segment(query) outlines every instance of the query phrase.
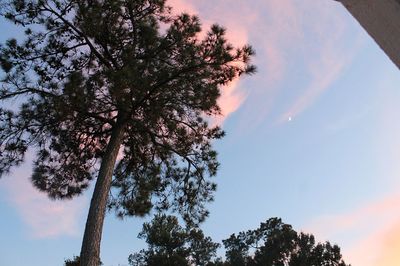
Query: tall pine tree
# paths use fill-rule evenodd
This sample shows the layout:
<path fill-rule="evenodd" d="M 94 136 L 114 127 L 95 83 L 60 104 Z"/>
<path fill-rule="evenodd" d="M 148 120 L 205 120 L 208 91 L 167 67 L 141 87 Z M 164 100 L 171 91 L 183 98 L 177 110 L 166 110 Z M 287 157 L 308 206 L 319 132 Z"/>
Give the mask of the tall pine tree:
<path fill-rule="evenodd" d="M 24 28 L 26 37 L 21 43 L 11 38 L 0 48 L 0 63 L 5 73 L 1 80 L 0 101 L 4 103 L 19 96 L 20 107 L 11 109 L 0 108 L 0 177 L 22 163 L 28 148 L 35 152 L 32 182 L 39 189 L 55 199 L 71 198 L 82 193 L 97 176 L 86 225 L 81 252 L 81 265 L 98 266 L 103 222 L 107 206 L 122 216 L 144 215 L 153 208 L 180 212 L 188 223 L 201 222 L 207 214 L 204 203 L 212 200 L 216 187 L 210 178 L 215 176 L 218 166 L 216 154 L 211 145 L 212 140 L 221 138 L 224 134 L 219 127 L 211 127 L 204 118 L 208 115 L 217 115 L 221 112 L 217 102 L 221 87 L 241 75 L 253 73 L 255 68 L 249 63 L 254 51 L 248 46 L 234 49 L 225 38 L 225 29 L 215 24 L 203 38 L 199 37 L 201 26 L 198 17 L 185 14 L 173 16 L 164 0 L 2 0 L 0 13 L 10 21 Z"/>

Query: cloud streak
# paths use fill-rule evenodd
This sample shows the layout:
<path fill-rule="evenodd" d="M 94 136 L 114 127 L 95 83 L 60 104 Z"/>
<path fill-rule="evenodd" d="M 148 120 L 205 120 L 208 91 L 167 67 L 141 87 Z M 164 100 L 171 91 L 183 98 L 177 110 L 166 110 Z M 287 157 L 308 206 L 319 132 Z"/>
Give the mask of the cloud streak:
<path fill-rule="evenodd" d="M 253 44 L 257 50 L 256 63 L 261 71 L 253 78 L 258 87 L 244 85 L 248 90 L 244 90 L 242 82 L 235 82 L 223 90 L 220 102 L 224 116 L 218 120 L 222 121 L 247 103 L 248 107 L 243 112 L 246 118 L 242 119 L 255 125 L 265 122 L 265 118 L 274 110 L 276 114 L 278 123 L 286 121 L 288 117 L 296 117 L 306 110 L 341 76 L 347 65 L 351 62 L 360 42 L 360 34 L 354 34 L 354 29 L 348 25 L 344 16 L 333 15 L 332 8 L 343 8 L 336 3 L 326 2 L 282 0 L 271 0 L 253 3 L 249 5 L 248 1 L 238 0 L 233 5 L 231 1 L 221 0 L 216 2 L 172 0 L 168 3 L 173 7 L 176 13 L 185 12 L 199 15 L 203 23 L 203 28 L 207 29 L 212 23 L 219 23 L 227 28 L 227 39 L 237 46 L 249 43 Z M 289 93 L 290 97 L 281 98 Z"/>
<path fill-rule="evenodd" d="M 301 92 L 294 100 L 290 106 L 279 117 L 279 122 L 287 121 L 288 117 L 295 117 L 299 115 L 312 105 L 318 98 L 323 93 L 341 76 L 345 69 L 351 62 L 354 56 L 362 43 L 361 33 L 352 36 L 351 29 L 343 16 L 331 16 L 334 3 L 327 3 L 319 2 L 310 4 L 307 9 L 303 9 L 306 5 L 298 9 L 299 14 L 305 19 L 302 24 L 302 32 L 299 36 L 307 35 L 307 38 L 301 39 L 297 38 L 300 42 L 300 47 L 299 51 L 302 55 L 304 59 L 302 65 L 304 69 L 303 75 L 308 76 L 308 85 L 305 85 Z M 319 14 L 311 16 L 307 20 L 307 14 L 309 11 L 309 6 L 313 6 L 313 14 Z"/>
<path fill-rule="evenodd" d="M 339 79 L 356 54 L 359 47 L 363 44 L 362 31 L 351 20 L 341 5 L 331 2 L 306 0 L 302 1 L 284 0 L 269 0 L 251 3 L 252 10 L 248 12 L 248 19 L 241 25 L 247 34 L 249 43 L 255 47 L 257 54 L 255 60 L 259 70 L 258 74 L 251 78 L 252 86 L 247 86 L 246 97 L 242 102 L 240 111 L 241 119 L 240 128 L 255 128 L 260 124 L 270 123 L 269 119 L 273 120 L 272 124 L 287 121 L 288 117 L 295 117 L 300 115 L 317 101 L 321 95 Z M 239 6 L 238 15 L 246 12 L 242 5 L 248 5 L 248 2 L 238 1 L 234 4 Z M 236 21 L 242 21 L 240 16 Z M 342 13 L 336 12 L 342 9 Z"/>

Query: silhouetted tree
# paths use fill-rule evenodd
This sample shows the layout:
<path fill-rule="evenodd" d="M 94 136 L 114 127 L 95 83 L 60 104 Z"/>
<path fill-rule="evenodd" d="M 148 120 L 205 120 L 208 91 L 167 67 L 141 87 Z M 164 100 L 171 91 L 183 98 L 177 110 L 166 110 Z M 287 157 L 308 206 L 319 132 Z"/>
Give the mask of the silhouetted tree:
<path fill-rule="evenodd" d="M 216 255 L 216 251 L 220 244 L 213 243 L 210 237 L 205 237 L 202 231 L 198 229 L 185 229 L 180 226 L 176 217 L 163 215 L 158 215 L 149 223 L 145 223 L 139 237 L 146 240 L 148 246 L 148 250 L 142 250 L 129 256 L 129 264 L 135 266 L 156 266 L 160 265 L 171 266 L 181 266 L 198 265 L 202 266 L 211 265 L 213 259 Z"/>
<path fill-rule="evenodd" d="M 233 234 L 227 239 L 223 241 L 226 251 L 226 261 L 224 265 L 229 266 L 319 266 L 349 266 L 342 259 L 340 248 L 336 245 L 332 245 L 328 242 L 322 243 L 316 243 L 314 236 L 310 234 L 298 233 L 292 229 L 291 225 L 285 224 L 278 218 L 272 218 L 261 224 L 258 229 L 241 232 L 237 235 Z"/>
<path fill-rule="evenodd" d="M 226 251 L 226 261 L 216 257 L 216 251 L 219 246 L 217 243 L 213 243 L 210 237 L 205 237 L 202 231 L 198 229 L 185 229 L 180 226 L 176 217 L 163 215 L 155 217 L 151 223 L 145 223 L 139 237 L 145 239 L 149 248 L 129 256 L 129 263 L 133 266 L 183 266 L 187 265 L 228 266 L 350 266 L 342 260 L 339 246 L 328 243 L 315 243 L 314 236 L 310 234 L 298 233 L 290 225 L 282 223 L 281 219 L 272 218 L 261 224 L 259 228 L 231 235 L 228 239 L 222 241 Z M 193 241 L 193 235 L 197 235 L 196 241 Z"/>
<path fill-rule="evenodd" d="M 203 39 L 199 39 L 200 23 L 197 17 L 185 14 L 173 16 L 163 0 L 1 0 L 0 13 L 10 21 L 25 28 L 25 41 L 8 40 L 0 49 L 0 63 L 5 74 L 1 81 L 0 98 L 2 102 L 21 96 L 18 100 L 19 109 L 0 108 L 0 176 L 9 171 L 11 167 L 20 165 L 29 147 L 36 153 L 32 178 L 33 184 L 53 198 L 71 198 L 83 192 L 96 175 L 97 179 L 91 202 L 80 255 L 81 265 L 98 265 L 102 228 L 107 204 L 121 216 L 144 215 L 152 209 L 179 211 L 188 223 L 198 223 L 208 214 L 203 204 L 213 199 L 212 193 L 217 187 L 208 177 L 215 176 L 218 166 L 215 152 L 211 146 L 211 141 L 222 137 L 223 133 L 219 127 L 209 127 L 204 116 L 221 114 L 217 102 L 221 87 L 240 75 L 254 72 L 254 67 L 248 63 L 254 51 L 248 46 L 236 49 L 226 42 L 224 29 L 214 24 Z"/>

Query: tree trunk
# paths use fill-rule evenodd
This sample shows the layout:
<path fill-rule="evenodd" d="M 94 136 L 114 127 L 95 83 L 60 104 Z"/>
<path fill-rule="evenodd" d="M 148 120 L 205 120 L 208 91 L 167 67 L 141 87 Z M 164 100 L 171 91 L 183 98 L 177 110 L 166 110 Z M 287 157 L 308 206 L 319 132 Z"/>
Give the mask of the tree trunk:
<path fill-rule="evenodd" d="M 93 195 L 91 201 L 82 244 L 80 256 L 80 266 L 96 266 L 100 265 L 100 245 L 101 241 L 103 224 L 105 215 L 106 207 L 112 180 L 112 176 L 118 154 L 123 138 L 125 126 L 117 123 L 117 124 L 112 133 L 103 158 L 101 164 Z"/>

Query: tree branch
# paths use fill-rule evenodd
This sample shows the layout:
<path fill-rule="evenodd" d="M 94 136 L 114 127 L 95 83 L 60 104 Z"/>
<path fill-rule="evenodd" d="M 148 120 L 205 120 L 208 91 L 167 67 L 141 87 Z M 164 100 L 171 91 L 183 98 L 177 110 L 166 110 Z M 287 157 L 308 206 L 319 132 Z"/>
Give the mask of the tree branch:
<path fill-rule="evenodd" d="M 90 40 L 87 35 L 86 35 L 76 27 L 73 24 L 51 8 L 46 6 L 43 4 L 44 9 L 49 12 L 53 14 L 59 19 L 66 25 L 79 35 L 80 37 L 84 38 L 86 42 L 90 49 L 101 62 L 109 68 L 112 68 L 112 66 L 101 54 L 94 46 Z"/>

